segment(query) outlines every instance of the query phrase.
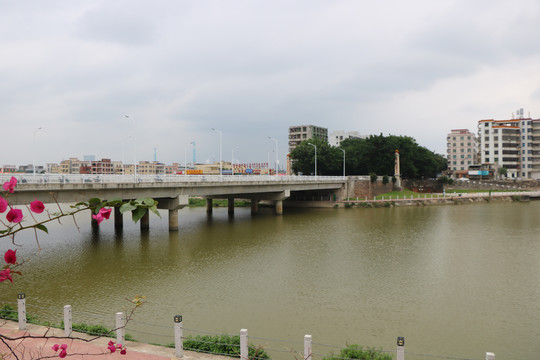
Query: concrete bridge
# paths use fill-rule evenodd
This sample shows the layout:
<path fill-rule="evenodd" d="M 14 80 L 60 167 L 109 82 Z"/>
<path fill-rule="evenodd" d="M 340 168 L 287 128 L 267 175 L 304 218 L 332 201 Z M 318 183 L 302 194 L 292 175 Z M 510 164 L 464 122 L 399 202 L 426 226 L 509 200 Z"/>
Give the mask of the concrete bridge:
<path fill-rule="evenodd" d="M 259 201 L 269 201 L 274 203 L 276 214 L 283 214 L 283 201 L 291 196 L 292 192 L 314 191 L 320 193 L 331 194 L 340 200 L 348 182 L 345 177 L 304 176 L 236 176 L 160 175 L 72 175 L 34 175 L 30 174 L 22 175 L 17 174 L 18 183 L 15 193 L 9 195 L 9 202 L 13 205 L 21 205 L 28 204 L 37 198 L 44 203 L 74 203 L 88 200 L 95 197 L 106 200 L 116 199 L 129 200 L 141 198 L 152 198 L 158 201 L 158 208 L 168 210 L 169 230 L 173 231 L 178 229 L 178 210 L 187 205 L 189 196 L 198 196 L 206 199 L 206 208 L 208 213 L 212 212 L 212 199 L 228 199 L 228 213 L 234 213 L 234 199 L 251 199 L 251 214 L 257 214 Z M 115 226 L 122 227 L 123 219 L 117 207 L 115 213 Z M 141 229 L 149 228 L 149 217 L 147 213 L 140 222 Z M 0 174 L 0 180 L 2 184 L 10 179 L 12 175 Z"/>

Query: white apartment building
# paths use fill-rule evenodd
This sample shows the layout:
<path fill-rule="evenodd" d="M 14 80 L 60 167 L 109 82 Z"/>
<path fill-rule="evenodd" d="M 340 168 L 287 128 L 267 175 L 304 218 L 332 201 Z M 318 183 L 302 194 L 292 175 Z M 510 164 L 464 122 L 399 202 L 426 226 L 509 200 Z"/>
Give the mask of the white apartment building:
<path fill-rule="evenodd" d="M 300 125 L 296 126 L 289 126 L 289 153 L 299 144 L 303 141 L 316 138 L 328 142 L 328 130 L 329 129 L 312 125 Z"/>
<path fill-rule="evenodd" d="M 332 146 L 339 146 L 343 140 L 350 138 L 365 138 L 368 136 L 363 136 L 357 131 L 351 131 L 345 132 L 347 131 L 337 130 L 339 131 L 334 131 L 329 135 L 328 140 L 329 144 Z"/>
<path fill-rule="evenodd" d="M 471 132 L 467 129 L 453 129 L 447 136 L 447 153 L 448 169 L 454 171 L 466 171 L 470 165 L 478 164 L 478 146 L 477 139 L 474 133 Z"/>
<path fill-rule="evenodd" d="M 523 118 L 523 109 L 519 109 L 517 119 L 503 120 L 480 120 L 478 123 L 478 134 L 480 141 L 480 151 L 481 163 L 491 165 L 495 168 L 503 167 L 507 169 L 507 177 L 511 178 L 532 179 L 540 179 L 540 119 Z"/>

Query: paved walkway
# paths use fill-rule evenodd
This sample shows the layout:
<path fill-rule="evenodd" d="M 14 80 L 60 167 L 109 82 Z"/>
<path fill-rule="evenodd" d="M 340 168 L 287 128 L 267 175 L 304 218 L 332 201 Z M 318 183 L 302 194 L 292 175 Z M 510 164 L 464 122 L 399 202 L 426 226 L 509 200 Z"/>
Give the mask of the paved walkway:
<path fill-rule="evenodd" d="M 93 358 L 98 359 L 148 360 L 161 360 L 178 359 L 175 355 L 175 349 L 151 345 L 139 342 L 126 341 L 127 354 L 122 356 L 119 352 L 111 353 L 106 347 L 111 338 L 99 338 L 91 342 L 79 340 L 50 338 L 54 336 L 64 337 L 64 330 L 28 324 L 26 332 L 18 330 L 18 322 L 0 320 L 0 335 L 12 338 L 19 337 L 25 334 L 35 336 L 45 336 L 49 338 L 27 338 L 15 341 L 6 341 L 16 355 L 13 355 L 6 345 L 0 341 L 0 359 L 11 360 L 22 359 L 60 358 L 52 348 L 53 344 L 68 344 L 66 359 L 75 360 L 83 359 L 88 360 Z M 232 358 L 188 351 L 184 351 L 183 359 L 190 360 L 229 360 Z M 73 337 L 84 339 L 92 338 L 86 334 L 73 333 Z"/>

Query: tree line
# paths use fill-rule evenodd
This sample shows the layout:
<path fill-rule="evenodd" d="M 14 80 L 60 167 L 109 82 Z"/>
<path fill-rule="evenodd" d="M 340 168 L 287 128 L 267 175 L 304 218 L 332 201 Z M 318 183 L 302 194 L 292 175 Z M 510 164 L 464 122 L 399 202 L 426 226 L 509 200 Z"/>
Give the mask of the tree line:
<path fill-rule="evenodd" d="M 302 174 L 307 175 L 315 173 L 315 149 L 317 153 L 317 175 L 331 175 L 338 176 L 343 175 L 343 160 L 345 157 L 345 175 L 365 175 L 369 174 L 394 175 L 395 151 L 399 149 L 400 157 L 400 168 L 402 177 L 414 179 L 421 178 L 433 178 L 442 171 L 447 170 L 447 161 L 444 156 L 435 153 L 417 144 L 414 138 L 406 136 L 385 136 L 381 134 L 362 139 L 352 138 L 343 140 L 339 147 L 331 146 L 328 142 L 318 139 L 310 139 L 299 144 L 290 154 L 292 162 L 292 171 L 296 174 Z"/>

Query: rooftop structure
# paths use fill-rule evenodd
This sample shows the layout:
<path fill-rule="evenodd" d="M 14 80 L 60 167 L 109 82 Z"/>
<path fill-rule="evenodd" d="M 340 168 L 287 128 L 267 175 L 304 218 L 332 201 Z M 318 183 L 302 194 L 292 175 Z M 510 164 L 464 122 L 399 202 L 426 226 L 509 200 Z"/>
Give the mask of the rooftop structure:
<path fill-rule="evenodd" d="M 478 146 L 477 139 L 474 133 L 473 133 L 467 129 L 453 129 L 447 136 L 447 153 L 448 169 L 454 171 L 466 171 L 470 165 L 478 164 Z"/>

